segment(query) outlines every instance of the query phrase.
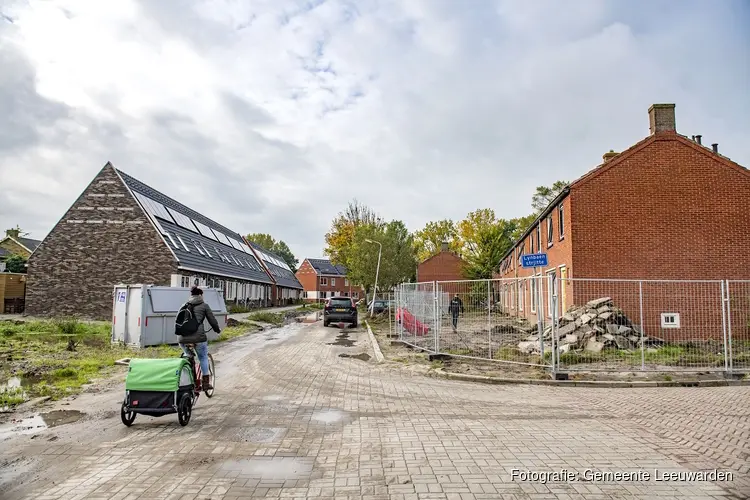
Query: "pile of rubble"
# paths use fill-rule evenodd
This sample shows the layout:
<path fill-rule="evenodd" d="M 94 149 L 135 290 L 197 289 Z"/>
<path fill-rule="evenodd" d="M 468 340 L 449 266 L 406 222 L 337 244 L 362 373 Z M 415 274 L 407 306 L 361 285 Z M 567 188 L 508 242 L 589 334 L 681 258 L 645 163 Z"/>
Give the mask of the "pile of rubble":
<path fill-rule="evenodd" d="M 628 350 L 641 350 L 641 333 L 640 328 L 632 323 L 622 310 L 614 306 L 611 297 L 605 297 L 588 302 L 585 306 L 571 309 L 560 318 L 557 330 L 557 343 L 561 354 L 569 351 L 598 353 L 605 349 Z M 518 344 L 518 349 L 527 354 L 538 354 L 540 350 L 539 334 L 533 334 Z M 550 326 L 545 329 L 543 336 L 545 353 L 552 349 L 552 327 Z M 664 340 L 643 336 L 644 346 L 655 347 L 663 344 Z"/>

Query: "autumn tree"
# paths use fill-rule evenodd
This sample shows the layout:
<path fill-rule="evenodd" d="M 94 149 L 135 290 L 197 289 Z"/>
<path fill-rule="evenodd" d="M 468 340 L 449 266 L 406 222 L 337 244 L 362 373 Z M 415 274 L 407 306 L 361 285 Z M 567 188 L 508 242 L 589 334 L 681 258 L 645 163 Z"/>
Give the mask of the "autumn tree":
<path fill-rule="evenodd" d="M 348 267 L 354 240 L 355 229 L 364 226 L 379 228 L 384 225 L 383 219 L 370 208 L 360 203 L 355 199 L 350 202 L 345 210 L 339 213 L 332 223 L 329 232 L 325 235 L 326 247 L 324 251 L 334 264 L 341 264 Z"/>
<path fill-rule="evenodd" d="M 296 272 L 299 261 L 288 246 L 283 240 L 277 240 L 267 233 L 253 233 L 247 235 L 246 239 L 275 254 L 282 258 L 287 265 L 291 268 L 292 272 Z"/>
<path fill-rule="evenodd" d="M 448 242 L 450 251 L 461 252 L 462 243 L 459 237 L 456 223 L 449 219 L 444 219 L 439 221 L 427 223 L 424 228 L 414 233 L 414 248 L 418 261 L 421 262 L 439 253 L 443 242 Z"/>
<path fill-rule="evenodd" d="M 503 219 L 498 219 L 492 209 L 480 209 L 468 214 L 466 218 L 458 223 L 458 233 L 463 244 L 463 256 L 465 263 L 463 271 L 464 277 L 468 279 L 487 279 L 491 278 L 503 255 L 512 245 L 512 235 L 518 226 L 514 222 Z"/>

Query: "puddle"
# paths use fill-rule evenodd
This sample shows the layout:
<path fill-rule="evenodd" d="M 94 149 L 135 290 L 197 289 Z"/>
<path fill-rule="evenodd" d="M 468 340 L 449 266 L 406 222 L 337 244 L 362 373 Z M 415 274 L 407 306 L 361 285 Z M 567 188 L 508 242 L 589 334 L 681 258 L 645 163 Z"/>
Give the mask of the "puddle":
<path fill-rule="evenodd" d="M 353 340 L 349 339 L 349 333 L 343 332 L 336 337 L 336 341 L 332 343 L 328 343 L 328 345 L 340 346 L 347 347 L 352 347 L 355 343 Z"/>
<path fill-rule="evenodd" d="M 343 412 L 336 410 L 327 410 L 313 413 L 312 419 L 323 423 L 330 424 L 342 421 L 345 415 Z"/>
<path fill-rule="evenodd" d="M 363 361 L 368 361 L 372 358 L 371 357 L 370 355 L 366 353 L 362 353 L 355 355 L 351 355 L 344 353 L 340 354 L 339 353 L 339 357 L 346 358 L 350 358 L 357 359 Z"/>
<path fill-rule="evenodd" d="M 13 419 L 10 423 L 0 426 L 0 441 L 5 440 L 17 434 L 29 435 L 37 433 L 46 429 L 76 422 L 84 416 L 84 413 L 76 410 L 57 410 L 48 412 L 21 419 Z"/>
<path fill-rule="evenodd" d="M 314 459 L 290 457 L 252 457 L 254 458 L 227 461 L 222 464 L 221 470 L 240 475 L 251 479 L 272 480 L 292 480 L 306 478 L 312 474 Z"/>

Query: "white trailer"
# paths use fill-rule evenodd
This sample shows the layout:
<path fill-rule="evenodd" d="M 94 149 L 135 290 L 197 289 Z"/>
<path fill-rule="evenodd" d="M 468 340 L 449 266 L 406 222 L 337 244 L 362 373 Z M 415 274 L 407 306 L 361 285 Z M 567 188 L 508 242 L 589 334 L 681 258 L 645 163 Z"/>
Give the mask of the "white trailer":
<path fill-rule="evenodd" d="M 122 342 L 129 346 L 142 347 L 167 344 L 173 345 L 178 343 L 178 337 L 174 334 L 176 316 L 181 306 L 185 304 L 190 297 L 190 288 L 135 284 L 131 285 L 122 284 L 114 286 L 113 301 L 113 314 L 111 339 L 113 343 Z M 214 314 L 222 330 L 227 325 L 228 314 L 221 289 L 203 288 L 203 298 Z M 204 327 L 207 333 L 208 340 L 214 340 L 219 337 L 205 320 Z"/>

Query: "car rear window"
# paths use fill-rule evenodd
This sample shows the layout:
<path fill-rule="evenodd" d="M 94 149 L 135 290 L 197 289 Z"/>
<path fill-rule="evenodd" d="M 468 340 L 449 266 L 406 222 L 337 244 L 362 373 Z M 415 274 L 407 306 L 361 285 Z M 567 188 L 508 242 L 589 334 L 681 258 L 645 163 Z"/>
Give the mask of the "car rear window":
<path fill-rule="evenodd" d="M 331 299 L 330 304 L 331 302 L 331 306 L 338 307 L 351 307 L 352 304 L 351 299 L 341 298 L 343 299 Z"/>

